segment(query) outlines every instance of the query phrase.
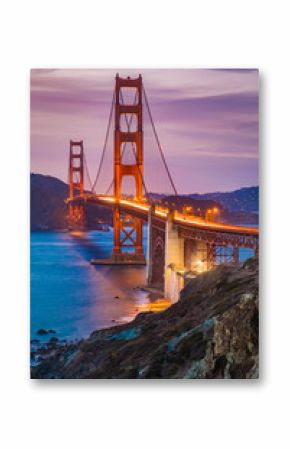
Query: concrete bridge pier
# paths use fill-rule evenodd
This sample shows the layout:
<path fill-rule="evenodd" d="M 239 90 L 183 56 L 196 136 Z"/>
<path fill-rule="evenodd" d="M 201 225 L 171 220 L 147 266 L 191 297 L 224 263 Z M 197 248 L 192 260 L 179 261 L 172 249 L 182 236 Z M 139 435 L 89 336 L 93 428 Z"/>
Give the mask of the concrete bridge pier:
<path fill-rule="evenodd" d="M 163 289 L 165 298 L 169 299 L 173 303 L 178 301 L 180 292 L 185 284 L 185 272 L 200 273 L 213 267 L 215 255 L 215 245 L 207 243 L 201 240 L 187 239 L 182 237 L 173 221 L 174 216 L 173 212 L 169 213 L 165 225 L 165 232 L 160 231 L 153 223 L 152 217 L 153 209 L 150 208 L 148 215 L 148 238 L 147 261 L 147 285 Z"/>
<path fill-rule="evenodd" d="M 164 222 L 160 223 L 160 220 L 156 219 L 156 216 L 154 216 L 154 205 L 150 207 L 148 212 L 147 245 L 146 263 L 147 269 L 147 285 L 154 288 L 160 292 L 164 292 L 164 284 L 165 254 L 165 227 Z"/>
<path fill-rule="evenodd" d="M 183 275 L 185 270 L 184 259 L 184 239 L 179 236 L 177 227 L 174 225 L 173 220 L 174 214 L 170 212 L 167 219 L 165 233 L 165 266 L 164 291 L 165 297 L 169 299 L 174 303 L 179 299 L 179 292 L 184 286 L 184 277 Z"/>
<path fill-rule="evenodd" d="M 185 267 L 186 271 L 190 271 L 199 273 L 207 270 L 211 268 L 210 265 L 215 253 L 215 246 L 207 243 L 205 241 L 199 240 L 185 239 Z"/>

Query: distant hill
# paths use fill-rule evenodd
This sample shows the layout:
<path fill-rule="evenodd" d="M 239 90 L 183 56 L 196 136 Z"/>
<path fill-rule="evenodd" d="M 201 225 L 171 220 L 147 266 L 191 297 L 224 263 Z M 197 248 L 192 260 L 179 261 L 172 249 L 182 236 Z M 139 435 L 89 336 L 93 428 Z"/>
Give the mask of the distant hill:
<path fill-rule="evenodd" d="M 243 209 L 231 208 L 230 201 L 223 200 L 222 194 L 218 195 L 204 194 L 206 195 L 188 195 L 170 196 L 166 196 L 158 200 L 158 203 L 165 205 L 167 207 L 181 211 L 188 206 L 192 208 L 194 214 L 205 218 L 206 210 L 216 208 L 219 210 L 218 221 L 235 224 L 258 224 L 258 213 L 249 211 L 244 207 Z M 236 206 L 235 196 L 232 197 L 232 202 Z M 244 205 L 245 198 L 243 202 Z"/>
<path fill-rule="evenodd" d="M 51 230 L 67 228 L 67 216 L 68 210 L 67 206 L 64 202 L 68 195 L 68 185 L 62 181 L 55 177 L 38 174 L 31 174 L 30 178 L 31 204 L 31 230 Z M 87 226 L 94 229 L 97 219 L 102 219 L 111 223 L 112 218 L 112 214 L 110 210 L 96 205 L 88 205 L 86 208 L 86 216 Z"/>
<path fill-rule="evenodd" d="M 204 198 L 196 199 L 186 195 L 179 195 L 177 196 L 171 195 L 164 197 L 157 202 L 163 204 L 167 207 L 181 211 L 184 207 L 189 206 L 197 213 L 198 210 L 203 217 L 207 209 L 218 207 L 220 210 L 224 208 L 219 201 Z"/>
<path fill-rule="evenodd" d="M 231 211 L 242 212 L 251 212 L 258 213 L 259 209 L 259 189 L 258 185 L 253 187 L 247 187 L 237 190 L 230 192 L 217 192 L 202 194 L 193 194 L 187 195 L 191 198 L 199 200 L 211 200 L 216 201 L 222 205 L 226 208 Z"/>
<path fill-rule="evenodd" d="M 35 174 L 31 174 L 30 178 L 31 186 L 31 229 L 51 229 L 64 228 L 67 226 L 65 217 L 67 212 L 67 208 L 64 201 L 68 194 L 68 185 L 54 177 Z"/>

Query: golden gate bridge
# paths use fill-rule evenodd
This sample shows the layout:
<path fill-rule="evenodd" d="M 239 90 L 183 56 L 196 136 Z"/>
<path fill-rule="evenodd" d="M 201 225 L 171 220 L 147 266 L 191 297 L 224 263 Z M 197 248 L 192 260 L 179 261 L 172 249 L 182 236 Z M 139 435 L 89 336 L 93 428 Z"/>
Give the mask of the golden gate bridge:
<path fill-rule="evenodd" d="M 221 223 L 199 217 L 184 211 L 184 213 L 156 204 L 149 195 L 144 178 L 144 143 L 143 120 L 143 103 L 145 104 L 159 152 L 168 178 L 175 195 L 178 194 L 163 152 L 152 115 L 147 95 L 140 74 L 138 78 L 121 78 L 117 73 L 103 148 L 97 173 L 93 183 L 91 180 L 84 152 L 83 141 L 70 141 L 69 162 L 69 195 L 67 201 L 69 212 L 69 224 L 71 229 L 85 229 L 85 204 L 90 203 L 111 208 L 113 212 L 113 222 L 114 238 L 112 256 L 110 260 L 91 260 L 94 265 L 147 265 L 147 285 L 162 288 L 165 296 L 173 301 L 177 300 L 180 291 L 183 286 L 188 273 L 194 274 L 212 269 L 218 262 L 239 263 L 239 248 L 251 248 L 257 256 L 259 249 L 259 230 L 254 228 Z M 113 116 L 114 116 L 114 142 L 113 179 L 105 193 L 96 192 L 96 187 L 103 168 Z M 126 197 L 122 191 L 122 180 L 126 177 L 134 178 L 135 190 L 133 199 Z M 145 255 L 143 243 L 143 223 L 147 223 L 148 241 L 147 258 Z M 131 164 L 126 163 L 124 157 L 127 145 L 131 147 L 134 158 Z M 89 183 L 89 190 L 85 190 L 84 185 L 85 172 Z M 124 93 L 130 89 L 131 101 L 126 101 Z M 113 195 L 108 194 L 113 186 Z"/>

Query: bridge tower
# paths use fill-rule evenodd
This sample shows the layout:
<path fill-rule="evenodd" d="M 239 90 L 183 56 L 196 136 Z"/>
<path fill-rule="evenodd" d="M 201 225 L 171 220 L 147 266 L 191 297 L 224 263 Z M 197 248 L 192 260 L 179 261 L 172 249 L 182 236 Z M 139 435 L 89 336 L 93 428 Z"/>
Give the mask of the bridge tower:
<path fill-rule="evenodd" d="M 129 176 L 133 177 L 135 181 L 135 198 L 139 203 L 143 198 L 143 137 L 142 114 L 142 78 L 140 74 L 137 79 L 125 78 L 120 78 L 118 74 L 116 76 L 115 99 L 115 120 L 114 143 L 114 195 L 117 201 L 114 211 L 114 237 L 113 258 L 116 262 L 123 261 L 138 263 L 145 263 L 144 253 L 142 239 L 142 221 L 138 218 L 122 214 L 118 202 L 121 198 L 122 192 L 122 181 L 124 177 Z M 124 148 L 127 145 L 131 145 L 135 160 L 135 163 L 130 165 L 123 162 Z M 129 103 L 127 99 L 128 95 L 124 95 L 128 89 L 135 95 L 134 101 Z M 131 125 L 134 117 L 135 129 L 131 131 Z"/>
<path fill-rule="evenodd" d="M 71 139 L 70 144 L 69 169 L 69 200 L 72 200 L 77 190 L 77 195 L 83 195 L 84 191 L 84 162 L 83 141 L 72 141 Z M 83 203 L 77 204 L 70 202 L 69 205 L 69 226 L 73 228 L 78 228 L 82 229 L 84 226 L 84 208 Z"/>

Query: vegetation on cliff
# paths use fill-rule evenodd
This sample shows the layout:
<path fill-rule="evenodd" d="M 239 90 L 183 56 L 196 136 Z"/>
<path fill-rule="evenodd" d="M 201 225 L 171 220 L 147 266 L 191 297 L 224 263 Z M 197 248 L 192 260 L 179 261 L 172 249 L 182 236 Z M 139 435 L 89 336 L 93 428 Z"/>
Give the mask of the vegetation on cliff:
<path fill-rule="evenodd" d="M 258 378 L 258 325 L 259 321 L 258 302 L 258 258 L 253 258 L 238 266 L 220 266 L 193 279 L 183 290 L 179 301 L 163 312 L 139 314 L 133 321 L 127 324 L 93 332 L 89 338 L 77 344 L 61 346 L 55 349 L 31 369 L 31 378 L 197 378 L 201 379 L 222 378 Z"/>

